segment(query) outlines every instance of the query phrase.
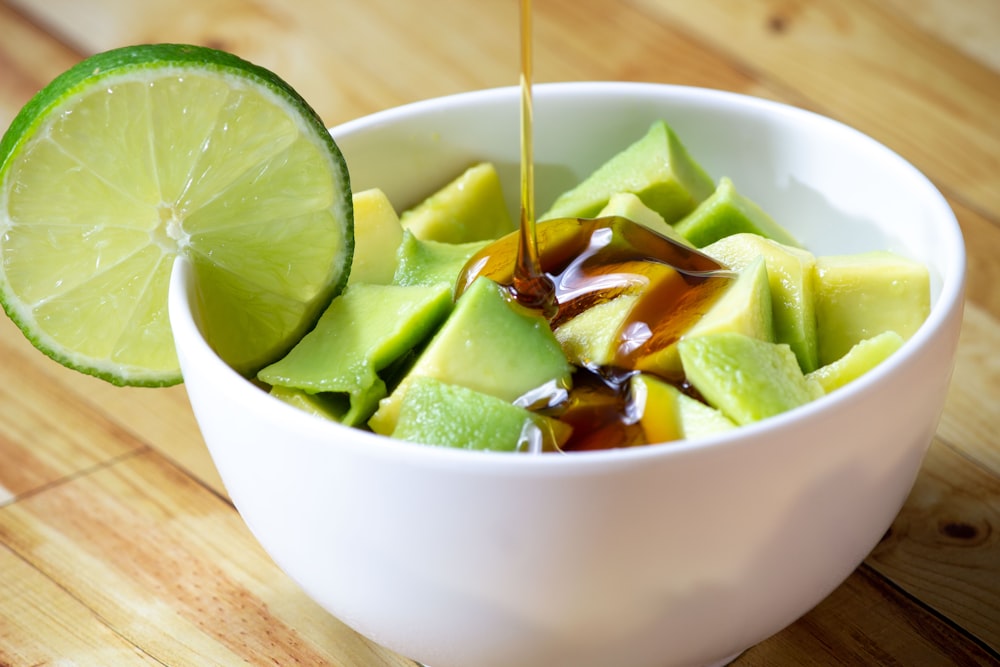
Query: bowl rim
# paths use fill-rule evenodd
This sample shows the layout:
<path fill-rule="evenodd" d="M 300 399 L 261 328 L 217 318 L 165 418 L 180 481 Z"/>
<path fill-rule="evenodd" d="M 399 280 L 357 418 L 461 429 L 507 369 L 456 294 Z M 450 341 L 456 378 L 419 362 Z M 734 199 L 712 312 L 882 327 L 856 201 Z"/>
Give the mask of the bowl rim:
<path fill-rule="evenodd" d="M 963 236 L 955 214 L 940 191 L 921 171 L 887 146 L 841 121 L 792 105 L 740 93 L 716 89 L 649 82 L 583 81 L 534 84 L 532 93 L 537 101 L 560 96 L 591 95 L 659 98 L 663 100 L 732 105 L 826 125 L 834 131 L 850 134 L 893 164 L 918 187 L 929 200 L 933 218 L 944 225 L 943 235 L 952 242 L 941 251 L 947 256 L 939 292 L 925 321 L 894 355 L 848 385 L 798 408 L 724 433 L 693 439 L 624 448 L 536 456 L 432 446 L 397 440 L 314 416 L 272 397 L 224 363 L 203 338 L 193 312 L 194 280 L 192 263 L 181 255 L 174 261 L 169 290 L 169 313 L 176 340 L 189 342 L 184 354 L 232 387 L 229 398 L 266 419 L 282 421 L 291 435 L 302 436 L 302 444 L 323 440 L 322 447 L 354 447 L 368 456 L 389 458 L 415 465 L 488 466 L 492 471 L 513 466 L 516 471 L 547 471 L 676 456 L 702 450 L 748 445 L 747 441 L 770 432 L 779 432 L 808 420 L 815 414 L 857 400 L 882 385 L 912 357 L 934 345 L 939 334 L 956 316 L 960 319 L 964 304 L 966 257 Z M 335 140 L 417 114 L 431 114 L 440 109 L 492 103 L 517 103 L 521 91 L 517 85 L 469 91 L 430 98 L 378 111 L 329 128 Z M 349 428 L 350 438 L 340 437 Z"/>

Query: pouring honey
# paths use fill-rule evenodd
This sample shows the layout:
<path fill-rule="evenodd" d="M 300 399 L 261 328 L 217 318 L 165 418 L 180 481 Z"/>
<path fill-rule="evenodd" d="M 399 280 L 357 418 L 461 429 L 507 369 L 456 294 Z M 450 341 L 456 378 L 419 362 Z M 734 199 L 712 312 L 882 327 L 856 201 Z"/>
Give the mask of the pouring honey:
<path fill-rule="evenodd" d="M 491 243 L 473 256 L 461 272 L 456 285 L 456 297 L 482 275 L 505 287 L 515 302 L 545 315 L 554 330 L 588 310 L 626 295 L 634 296 L 634 303 L 615 333 L 617 344 L 610 364 L 582 364 L 574 374 L 572 389 L 552 388 L 550 394 L 533 395 L 539 411 L 573 425 L 573 435 L 563 450 L 580 450 L 646 444 L 628 390 L 630 377 L 637 373 L 642 361 L 675 344 L 688 329 L 704 315 L 730 284 L 734 274 L 713 258 L 623 217 L 535 219 L 531 0 L 520 0 L 520 211 L 518 232 Z M 663 378 L 690 392 L 681 375 Z"/>

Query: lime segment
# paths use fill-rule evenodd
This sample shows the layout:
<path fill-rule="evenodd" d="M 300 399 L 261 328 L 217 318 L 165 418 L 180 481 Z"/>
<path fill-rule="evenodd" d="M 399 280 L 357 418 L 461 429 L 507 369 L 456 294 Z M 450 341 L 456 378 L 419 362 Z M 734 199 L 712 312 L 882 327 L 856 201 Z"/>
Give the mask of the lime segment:
<path fill-rule="evenodd" d="M 346 282 L 353 250 L 353 217 L 349 179 L 344 159 L 317 114 L 277 75 L 227 53 L 200 47 L 167 44 L 129 47 L 95 55 L 59 76 L 24 107 L 0 142 L 0 297 L 8 314 L 39 349 L 67 366 L 119 384 L 164 385 L 181 381 L 165 307 L 170 271 L 175 256 L 186 255 L 194 265 L 206 335 L 219 354 L 237 370 L 250 375 L 284 354 L 313 324 Z"/>

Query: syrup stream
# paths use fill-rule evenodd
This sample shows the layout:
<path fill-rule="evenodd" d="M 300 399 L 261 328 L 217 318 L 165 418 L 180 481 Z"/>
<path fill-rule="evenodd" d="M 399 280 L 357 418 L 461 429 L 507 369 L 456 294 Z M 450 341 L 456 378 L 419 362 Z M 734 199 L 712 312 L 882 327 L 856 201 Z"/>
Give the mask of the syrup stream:
<path fill-rule="evenodd" d="M 513 297 L 524 306 L 541 312 L 547 317 L 553 316 L 557 309 L 554 284 L 542 270 L 539 258 L 534 205 L 533 111 L 532 84 L 532 37 L 531 0 L 520 0 L 520 102 L 520 160 L 521 178 L 518 250 L 513 279 Z"/>

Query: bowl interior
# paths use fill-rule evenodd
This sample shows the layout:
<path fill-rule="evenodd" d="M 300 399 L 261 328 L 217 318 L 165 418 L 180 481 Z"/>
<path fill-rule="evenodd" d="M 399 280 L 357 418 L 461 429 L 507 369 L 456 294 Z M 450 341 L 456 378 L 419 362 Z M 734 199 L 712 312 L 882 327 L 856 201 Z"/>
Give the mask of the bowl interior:
<path fill-rule="evenodd" d="M 929 345 L 962 305 L 965 264 L 964 244 L 959 226 L 946 201 L 924 175 L 891 150 L 850 127 L 814 113 L 757 98 L 706 89 L 642 83 L 592 82 L 536 85 L 534 95 L 536 210 L 544 211 L 557 195 L 579 182 L 611 156 L 643 135 L 653 121 L 665 119 L 692 155 L 714 179 L 730 176 L 738 190 L 752 199 L 817 255 L 888 249 L 916 259 L 930 267 L 933 311 L 921 329 L 899 353 L 835 396 L 838 401 L 907 360 L 915 349 Z M 384 111 L 343 124 L 331 130 L 348 163 L 353 191 L 381 187 L 399 211 L 413 205 L 477 161 L 488 160 L 496 164 L 514 220 L 519 206 L 519 88 L 509 87 L 436 98 Z M 737 440 L 747 429 L 768 428 L 787 416 L 782 415 L 710 440 Z M 188 288 L 175 289 L 179 310 L 189 310 Z M 193 332 L 204 345 L 196 328 L 184 328 L 176 334 L 182 347 Z M 826 397 L 791 413 L 821 409 L 834 397 Z M 307 430 L 342 427 L 310 418 Z M 282 404 L 279 415 L 292 412 Z"/>
<path fill-rule="evenodd" d="M 559 193 L 576 184 L 609 157 L 640 137 L 654 120 L 665 119 L 691 153 L 716 180 L 724 175 L 816 254 L 840 254 L 887 248 L 919 260 L 931 266 L 935 301 L 946 285 L 954 292 L 964 269 L 961 234 L 948 205 L 924 176 L 892 151 L 857 131 L 822 116 L 764 100 L 717 91 L 650 84 L 608 83 L 536 85 L 534 98 L 536 209 L 543 212 Z M 412 205 L 475 161 L 490 160 L 497 164 L 512 213 L 517 212 L 519 187 L 518 89 L 504 88 L 431 100 L 384 112 L 336 127 L 332 131 L 347 159 L 355 190 L 380 186 L 399 209 Z"/>

